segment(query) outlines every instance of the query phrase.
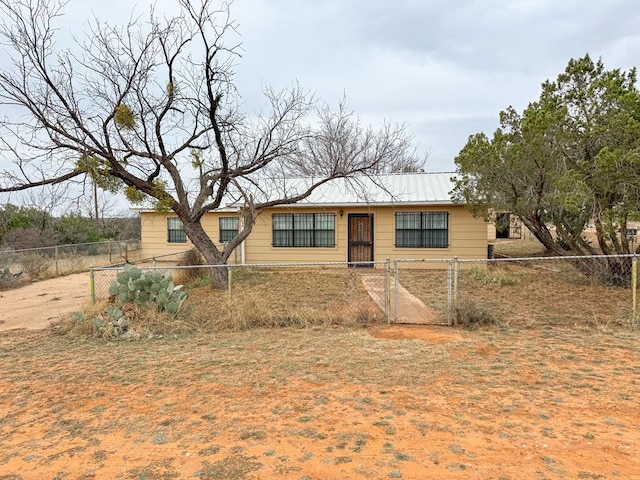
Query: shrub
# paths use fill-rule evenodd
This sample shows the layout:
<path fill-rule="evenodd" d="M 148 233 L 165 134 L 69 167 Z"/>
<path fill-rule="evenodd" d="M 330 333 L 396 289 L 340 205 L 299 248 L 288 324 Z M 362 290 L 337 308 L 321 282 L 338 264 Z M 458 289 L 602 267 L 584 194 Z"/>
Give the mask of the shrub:
<path fill-rule="evenodd" d="M 57 233 L 52 228 L 48 227 L 43 229 L 33 226 L 14 228 L 3 235 L 3 245 L 17 250 L 55 246 L 58 241 Z"/>
<path fill-rule="evenodd" d="M 481 326 L 501 326 L 505 325 L 505 321 L 497 314 L 485 306 L 472 301 L 461 301 L 453 308 L 453 318 L 454 324 L 461 325 L 466 328 L 471 330 Z"/>
<path fill-rule="evenodd" d="M 23 270 L 32 281 L 43 279 L 53 263 L 51 259 L 41 254 L 31 253 L 23 255 L 20 259 Z"/>
<path fill-rule="evenodd" d="M 208 277 L 208 270 L 205 268 L 190 268 L 186 269 L 181 269 L 177 270 L 176 281 L 183 284 L 203 283 L 199 281 Z M 196 267 L 204 264 L 204 260 L 200 253 L 195 249 L 190 249 L 178 257 L 178 265 L 183 266 L 189 266 Z"/>
<path fill-rule="evenodd" d="M 20 284 L 20 277 L 23 272 L 13 273 L 7 268 L 2 269 L 4 270 L 0 270 L 0 290 L 7 290 L 18 287 Z"/>

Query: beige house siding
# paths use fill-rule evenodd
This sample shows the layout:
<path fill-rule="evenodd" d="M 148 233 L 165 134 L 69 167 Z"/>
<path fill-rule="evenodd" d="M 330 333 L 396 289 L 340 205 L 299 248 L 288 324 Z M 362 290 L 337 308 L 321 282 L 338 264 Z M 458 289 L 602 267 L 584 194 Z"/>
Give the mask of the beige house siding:
<path fill-rule="evenodd" d="M 488 239 L 488 226 L 483 220 L 474 218 L 463 206 L 454 205 L 444 206 L 412 206 L 331 207 L 304 207 L 274 208 L 263 211 L 257 217 L 252 232 L 245 241 L 245 263 L 253 263 L 347 262 L 348 256 L 348 224 L 349 214 L 372 214 L 374 231 L 374 261 L 384 261 L 387 257 L 393 260 L 399 258 L 439 259 L 457 256 L 461 259 L 486 258 Z M 295 247 L 272 247 L 272 217 L 273 213 L 334 213 L 336 246 L 307 248 Z M 414 211 L 449 212 L 449 246 L 445 248 L 395 248 L 395 212 L 416 212 Z M 141 216 L 143 256 L 150 257 L 183 251 L 193 247 L 189 240 L 186 244 L 168 243 L 167 237 L 167 214 L 152 212 L 142 212 Z M 203 218 L 203 227 L 215 243 L 219 246 L 219 217 L 224 216 L 240 216 L 230 212 L 211 212 Z M 239 246 L 230 259 L 231 263 L 241 261 L 241 250 Z"/>
<path fill-rule="evenodd" d="M 148 258 L 162 256 L 182 252 L 193 248 L 193 244 L 187 239 L 186 243 L 172 243 L 168 242 L 168 233 L 167 218 L 176 215 L 156 212 L 141 212 L 141 240 L 142 258 Z M 239 214 L 226 212 L 212 212 L 202 218 L 202 225 L 206 232 L 217 246 L 221 246 L 219 240 L 219 217 L 239 217 Z M 238 251 L 230 258 L 230 262 L 239 261 L 240 252 Z"/>
<path fill-rule="evenodd" d="M 342 239 L 346 239 L 346 214 L 341 218 L 339 214 L 339 208 L 313 208 L 274 208 L 261 212 L 257 217 L 251 234 L 245 241 L 245 247 L 246 263 L 294 263 L 317 262 L 345 262 L 347 252 L 345 243 Z M 308 248 L 300 247 L 272 247 L 272 215 L 276 213 L 332 213 L 336 214 L 335 223 L 335 231 L 336 247 L 312 247 Z"/>

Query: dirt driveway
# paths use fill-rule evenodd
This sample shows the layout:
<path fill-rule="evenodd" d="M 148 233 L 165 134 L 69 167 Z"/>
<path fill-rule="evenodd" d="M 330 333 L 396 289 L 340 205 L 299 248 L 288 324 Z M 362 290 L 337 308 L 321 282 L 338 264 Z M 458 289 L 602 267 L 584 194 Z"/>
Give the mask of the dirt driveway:
<path fill-rule="evenodd" d="M 76 310 L 80 310 L 83 304 L 89 301 L 89 273 L 85 272 L 46 280 L 27 285 L 17 289 L 0 292 L 0 331 L 15 329 L 40 329 L 45 328 L 53 321 L 57 319 L 63 314 Z"/>

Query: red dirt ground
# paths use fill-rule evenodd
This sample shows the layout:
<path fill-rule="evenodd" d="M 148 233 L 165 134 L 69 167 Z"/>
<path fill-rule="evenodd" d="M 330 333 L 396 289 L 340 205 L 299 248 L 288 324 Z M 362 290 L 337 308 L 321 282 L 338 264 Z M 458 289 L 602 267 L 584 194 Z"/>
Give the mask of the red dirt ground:
<path fill-rule="evenodd" d="M 393 325 L 351 330 L 340 328 L 259 330 L 127 343 L 73 340 L 43 331 L 14 330 L 0 333 L 0 480 L 179 479 L 468 479 L 640 479 L 640 342 L 636 331 L 556 328 L 482 330 L 471 332 L 453 328 Z M 49 290 L 45 281 L 10 292 L 1 292 L 4 328 L 45 326 L 61 312 L 75 310 L 85 300 L 86 274 L 53 280 Z"/>

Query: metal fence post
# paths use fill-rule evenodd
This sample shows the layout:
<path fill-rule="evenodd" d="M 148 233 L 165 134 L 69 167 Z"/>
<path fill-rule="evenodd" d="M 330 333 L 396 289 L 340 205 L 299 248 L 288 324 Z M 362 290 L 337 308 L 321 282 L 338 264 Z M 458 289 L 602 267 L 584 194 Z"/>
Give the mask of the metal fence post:
<path fill-rule="evenodd" d="M 92 304 L 96 304 L 95 285 L 95 276 L 94 267 L 90 265 L 89 270 L 89 275 L 90 281 L 89 279 L 90 296 Z"/>
<path fill-rule="evenodd" d="M 385 313 L 388 325 L 390 323 L 391 317 L 391 302 L 390 279 L 390 259 L 388 256 L 385 261 Z"/>
<path fill-rule="evenodd" d="M 634 254 L 632 261 L 631 281 L 632 297 L 632 324 L 635 325 L 637 317 L 637 255 Z"/>
<path fill-rule="evenodd" d="M 56 246 L 54 250 L 55 268 L 56 277 L 60 276 L 59 275 L 59 253 L 58 246 Z"/>
<path fill-rule="evenodd" d="M 231 301 L 232 295 L 232 269 L 230 265 L 227 265 L 227 281 L 228 297 Z"/>
<path fill-rule="evenodd" d="M 453 311 L 453 296 L 452 298 L 453 292 L 452 281 L 453 277 L 452 272 L 452 260 L 447 260 L 447 308 L 449 323 L 449 325 L 453 325 L 453 318 L 454 320 Z"/>
<path fill-rule="evenodd" d="M 455 326 L 455 309 L 458 305 L 458 299 L 459 277 L 459 266 L 458 257 L 454 255 L 453 262 L 453 305 L 454 311 L 451 313 L 454 313 L 453 323 Z"/>
<path fill-rule="evenodd" d="M 397 324 L 399 321 L 399 262 L 397 258 L 394 261 L 394 320 Z"/>

